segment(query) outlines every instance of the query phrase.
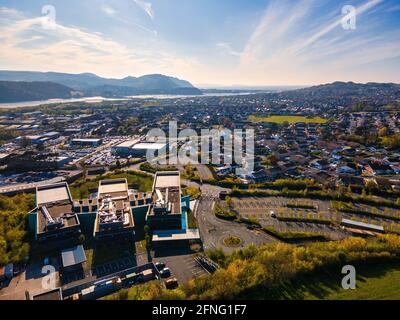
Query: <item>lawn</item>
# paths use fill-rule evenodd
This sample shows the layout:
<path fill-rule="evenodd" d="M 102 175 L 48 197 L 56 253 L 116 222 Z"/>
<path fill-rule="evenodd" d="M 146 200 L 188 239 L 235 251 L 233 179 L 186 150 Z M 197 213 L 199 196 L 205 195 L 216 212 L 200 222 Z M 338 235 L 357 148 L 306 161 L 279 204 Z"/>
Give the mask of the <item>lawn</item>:
<path fill-rule="evenodd" d="M 72 184 L 70 187 L 70 189 L 73 199 L 81 199 L 88 198 L 91 190 L 97 190 L 98 186 L 100 180 L 111 179 L 115 179 L 126 178 L 130 188 L 138 189 L 140 193 L 141 192 L 147 192 L 152 190 L 153 177 L 140 172 L 129 171 L 125 172 L 113 173 L 97 176 L 96 178 L 88 180 L 80 179 Z"/>
<path fill-rule="evenodd" d="M 251 115 L 248 120 L 254 123 L 265 122 L 271 123 L 282 124 L 286 122 L 290 124 L 297 123 L 311 123 L 322 124 L 327 122 L 328 120 L 321 117 L 316 117 L 294 116 L 273 116 L 265 117 L 261 116 Z"/>
<path fill-rule="evenodd" d="M 330 300 L 370 300 L 374 299 L 383 300 L 396 300 L 400 299 L 400 268 L 399 264 L 371 264 L 367 266 L 356 267 L 357 275 L 357 289 L 353 290 L 346 290 L 341 287 L 342 276 L 344 277 L 338 269 L 337 272 L 326 272 L 317 276 L 308 276 L 297 282 L 286 286 L 280 289 L 275 298 L 282 299 L 298 299 L 313 300 L 317 299 Z"/>

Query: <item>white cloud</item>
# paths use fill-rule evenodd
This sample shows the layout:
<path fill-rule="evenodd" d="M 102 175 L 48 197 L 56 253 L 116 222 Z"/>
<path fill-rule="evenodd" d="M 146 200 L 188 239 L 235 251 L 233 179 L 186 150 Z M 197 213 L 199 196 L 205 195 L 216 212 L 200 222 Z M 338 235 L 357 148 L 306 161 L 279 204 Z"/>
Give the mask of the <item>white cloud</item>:
<path fill-rule="evenodd" d="M 268 5 L 264 14 L 248 39 L 242 52 L 233 51 L 226 42 L 221 42 L 219 46 L 225 52 L 238 57 L 238 66 L 232 68 L 230 78 L 239 78 L 245 83 L 251 83 L 260 85 L 273 84 L 309 84 L 339 80 L 347 77 L 348 80 L 363 81 L 362 76 L 366 74 L 363 70 L 369 64 L 389 59 L 400 58 L 400 30 L 382 30 L 380 34 L 373 31 L 381 25 L 376 19 L 376 15 L 366 15 L 374 10 L 383 11 L 385 6 L 379 6 L 384 0 L 372 0 L 364 1 L 356 10 L 359 17 L 364 14 L 363 19 L 359 20 L 356 30 L 348 31 L 341 28 L 342 19 L 341 4 L 331 12 L 321 15 L 317 10 L 321 8 L 319 2 L 312 0 L 303 0 L 293 5 L 293 1 L 283 0 L 272 0 Z M 375 82 L 385 78 L 386 70 L 375 68 L 376 72 L 369 72 L 368 76 L 376 76 Z M 367 67 L 371 69 L 376 67 Z"/>
<path fill-rule="evenodd" d="M 57 22 L 52 29 L 44 29 L 41 24 L 46 21 L 46 17 L 31 17 L 23 16 L 20 12 L 17 18 L 7 10 L 1 10 L 0 21 L 0 33 L 2 37 L 0 44 L 0 69 L 51 71 L 67 72 L 71 73 L 90 72 L 105 76 L 116 77 L 124 77 L 128 75 L 138 75 L 152 73 L 162 73 L 185 77 L 184 70 L 199 66 L 198 61 L 192 58 L 184 58 L 165 51 L 159 41 L 153 41 L 153 47 L 149 47 L 152 42 L 147 43 L 141 49 L 136 42 L 134 48 L 127 46 L 108 38 L 101 34 L 84 30 L 75 26 L 67 26 Z M 30 41 L 29 47 L 25 46 L 26 41 Z"/>
<path fill-rule="evenodd" d="M 116 13 L 116 11 L 111 7 L 105 4 L 104 3 L 101 7 L 101 10 L 107 15 L 111 17 L 115 17 Z"/>
<path fill-rule="evenodd" d="M 132 0 L 151 18 L 152 19 L 154 19 L 154 12 L 152 8 L 152 4 L 148 2 L 146 2 L 142 0 Z"/>
<path fill-rule="evenodd" d="M 334 21 L 323 28 L 304 41 L 299 47 L 298 50 L 300 50 L 308 46 L 309 46 L 325 35 L 333 30 L 342 24 L 342 17 L 340 17 L 340 18 Z M 371 9 L 382 2 L 384 0 L 371 0 L 356 8 L 356 12 L 357 16 L 359 16 L 365 12 Z"/>
<path fill-rule="evenodd" d="M 243 53 L 233 50 L 232 48 L 228 43 L 224 42 L 220 42 L 215 45 L 220 48 L 226 53 L 233 56 L 238 56 L 239 58 L 242 54 Z"/>

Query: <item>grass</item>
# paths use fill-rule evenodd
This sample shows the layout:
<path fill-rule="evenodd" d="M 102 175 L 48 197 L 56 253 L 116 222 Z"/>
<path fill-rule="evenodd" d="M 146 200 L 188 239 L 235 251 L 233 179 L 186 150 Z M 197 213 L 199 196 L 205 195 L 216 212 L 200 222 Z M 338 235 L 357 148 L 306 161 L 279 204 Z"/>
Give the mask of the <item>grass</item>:
<path fill-rule="evenodd" d="M 370 300 L 374 299 L 379 300 L 400 300 L 400 268 L 399 264 L 390 263 L 386 264 L 372 264 L 356 267 L 357 277 L 356 290 L 346 290 L 341 287 L 342 278 L 346 275 L 341 275 L 341 270 L 334 270 L 330 272 L 326 272 L 316 275 L 303 277 L 302 279 L 279 288 L 279 290 L 273 298 L 279 299 L 332 300 Z"/>
<path fill-rule="evenodd" d="M 224 239 L 223 241 L 226 246 L 230 247 L 234 247 L 239 246 L 242 242 L 243 241 L 239 238 L 234 236 L 229 236 L 225 238 Z"/>
<path fill-rule="evenodd" d="M 261 229 L 266 233 L 271 235 L 283 241 L 305 241 L 309 240 L 318 241 L 323 241 L 327 238 L 323 235 L 318 233 L 306 232 L 283 232 L 276 230 L 274 227 L 268 226 Z"/>
<path fill-rule="evenodd" d="M 267 117 L 265 116 L 261 116 L 251 115 L 248 120 L 255 123 L 264 122 L 280 124 L 287 122 L 290 124 L 297 123 L 310 123 L 323 124 L 327 122 L 328 120 L 321 117 L 316 117 L 294 116 L 271 116 Z"/>
<path fill-rule="evenodd" d="M 191 211 L 193 210 L 188 209 L 187 214 L 188 224 L 188 228 L 191 229 L 196 229 L 198 228 L 198 224 L 193 212 Z"/>
<path fill-rule="evenodd" d="M 80 179 L 72 184 L 70 187 L 70 189 L 73 199 L 81 199 L 88 198 L 92 190 L 97 190 L 98 186 L 100 180 L 126 178 L 128 183 L 129 187 L 137 189 L 141 192 L 147 192 L 152 190 L 153 179 L 152 176 L 144 174 L 139 172 L 131 171 L 125 172 L 120 172 L 97 176 L 96 178 L 88 180 L 84 179 Z"/>

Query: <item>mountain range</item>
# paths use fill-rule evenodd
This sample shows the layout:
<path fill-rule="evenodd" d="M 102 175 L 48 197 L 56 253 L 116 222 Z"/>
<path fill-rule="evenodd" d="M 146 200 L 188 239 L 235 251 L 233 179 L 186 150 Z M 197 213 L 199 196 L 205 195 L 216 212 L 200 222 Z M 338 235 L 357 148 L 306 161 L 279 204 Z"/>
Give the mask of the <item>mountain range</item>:
<path fill-rule="evenodd" d="M 126 96 L 154 94 L 195 95 L 201 95 L 203 92 L 196 88 L 188 81 L 159 74 L 147 75 L 139 77 L 128 77 L 121 79 L 103 78 L 91 73 L 73 74 L 50 72 L 10 71 L 0 71 L 0 80 L 2 84 L 0 88 L 0 102 L 15 102 L 30 101 L 31 99 L 40 100 L 55 98 L 64 98 L 73 97 L 78 92 L 83 96 L 121 97 Z M 15 90 L 22 90 L 23 94 L 19 97 Z M 36 92 L 29 92 L 34 88 Z M 66 94 L 67 90 L 70 94 Z"/>

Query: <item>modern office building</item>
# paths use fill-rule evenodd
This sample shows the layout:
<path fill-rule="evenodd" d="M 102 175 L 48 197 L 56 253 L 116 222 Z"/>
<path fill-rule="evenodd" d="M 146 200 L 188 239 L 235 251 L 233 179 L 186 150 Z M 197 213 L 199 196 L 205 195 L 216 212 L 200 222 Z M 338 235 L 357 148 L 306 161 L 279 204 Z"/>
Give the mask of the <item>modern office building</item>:
<path fill-rule="evenodd" d="M 85 139 L 75 139 L 71 140 L 71 144 L 72 146 L 83 147 L 96 147 L 100 146 L 103 142 L 102 139 L 93 139 L 87 138 Z"/>
<path fill-rule="evenodd" d="M 141 142 L 140 138 L 128 140 L 112 148 L 112 154 L 124 157 L 129 156 L 138 157 L 142 157 L 146 156 L 149 151 L 153 154 L 157 156 L 157 155 L 165 153 L 167 149 L 167 143 L 159 143 L 153 142 L 149 143 Z"/>
<path fill-rule="evenodd" d="M 168 230 L 181 229 L 182 227 L 181 192 L 180 181 L 180 172 L 157 172 L 153 184 L 153 204 L 147 216 L 147 224 L 154 230 Z"/>
<path fill-rule="evenodd" d="M 59 239 L 63 239 L 80 236 L 81 230 L 78 215 L 73 212 L 73 203 L 69 188 L 67 183 L 60 183 L 57 184 L 36 187 L 36 205 L 34 219 L 36 223 L 35 234 L 35 238 L 39 241 L 45 241 Z"/>
<path fill-rule="evenodd" d="M 155 248 L 173 246 L 171 247 L 186 246 L 191 242 L 201 242 L 198 229 L 190 229 L 188 225 L 188 219 L 187 214 L 190 209 L 190 197 L 182 197 L 180 182 L 180 173 L 178 172 L 157 172 L 153 184 L 152 204 L 149 208 L 146 218 L 146 222 L 152 230 L 153 234 L 152 243 Z"/>
<path fill-rule="evenodd" d="M 100 181 L 97 198 L 97 212 L 94 230 L 94 236 L 96 240 L 102 240 L 117 237 L 123 237 L 125 238 L 134 236 L 135 225 L 132 213 L 132 208 L 130 202 L 130 194 L 126 179 L 115 179 L 113 180 L 106 180 Z"/>

